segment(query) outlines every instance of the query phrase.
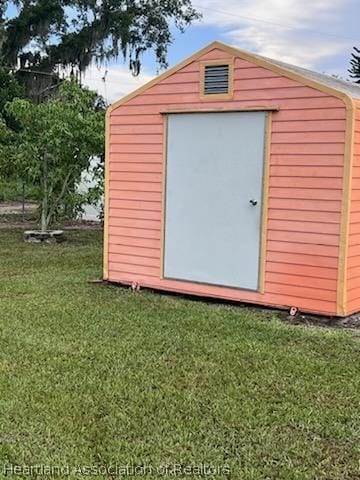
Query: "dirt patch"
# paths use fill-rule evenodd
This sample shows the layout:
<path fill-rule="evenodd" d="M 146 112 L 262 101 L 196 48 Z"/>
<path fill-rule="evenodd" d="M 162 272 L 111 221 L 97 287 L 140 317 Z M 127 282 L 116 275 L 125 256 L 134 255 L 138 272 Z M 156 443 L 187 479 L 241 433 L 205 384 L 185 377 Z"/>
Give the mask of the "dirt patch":
<path fill-rule="evenodd" d="M 281 318 L 283 320 L 294 325 L 303 325 L 319 327 L 336 328 L 358 330 L 360 331 L 360 314 L 356 314 L 346 317 L 342 318 L 336 317 L 328 317 L 309 315 L 300 313 L 294 316 L 289 315 L 288 313 L 282 312 L 278 312 L 278 314 Z"/>
<path fill-rule="evenodd" d="M 0 228 L 13 228 L 36 229 L 38 228 L 38 211 L 37 213 L 38 203 L 29 201 L 25 202 L 23 212 L 23 206 L 21 202 L 11 201 L 7 201 L 5 202 L 0 202 Z M 64 230 L 85 229 L 103 229 L 102 222 L 82 220 L 66 220 L 51 227 L 56 229 L 60 228 Z"/>
<path fill-rule="evenodd" d="M 3 201 L 5 202 L 0 202 L 0 215 L 18 214 L 21 215 L 23 211 L 23 206 L 22 202 L 10 201 Z M 37 203 L 35 202 L 30 202 L 28 201 L 24 203 L 24 212 L 27 213 L 32 213 L 36 212 L 37 207 Z"/>

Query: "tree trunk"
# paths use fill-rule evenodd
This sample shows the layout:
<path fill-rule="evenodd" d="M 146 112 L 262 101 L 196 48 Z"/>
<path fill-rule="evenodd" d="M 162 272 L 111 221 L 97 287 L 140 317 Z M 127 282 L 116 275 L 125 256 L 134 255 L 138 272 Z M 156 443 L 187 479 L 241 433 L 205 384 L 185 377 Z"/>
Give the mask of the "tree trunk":
<path fill-rule="evenodd" d="M 44 155 L 43 164 L 43 195 L 41 207 L 41 232 L 46 232 L 48 228 L 48 175 L 47 154 Z"/>
<path fill-rule="evenodd" d="M 25 183 L 26 182 L 22 181 L 22 222 L 25 222 Z"/>
<path fill-rule="evenodd" d="M 55 214 L 56 210 L 64 196 L 66 192 L 68 186 L 69 180 L 70 179 L 72 174 L 72 170 L 70 170 L 66 176 L 64 181 L 60 192 L 58 196 L 55 200 L 53 200 L 51 205 L 50 207 L 48 206 L 47 224 L 49 224 L 51 219 L 52 219 Z"/>
<path fill-rule="evenodd" d="M 48 228 L 48 219 L 47 221 L 48 215 L 47 216 L 48 207 L 47 196 L 44 194 L 42 202 L 41 211 L 41 232 L 46 232 Z"/>

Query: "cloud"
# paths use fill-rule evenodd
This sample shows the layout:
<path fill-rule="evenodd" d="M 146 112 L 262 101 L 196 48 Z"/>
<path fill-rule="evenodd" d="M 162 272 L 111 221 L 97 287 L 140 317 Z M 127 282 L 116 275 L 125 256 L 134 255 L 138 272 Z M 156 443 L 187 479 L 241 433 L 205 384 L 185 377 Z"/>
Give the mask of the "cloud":
<path fill-rule="evenodd" d="M 336 30 L 339 20 L 353 0 L 247 0 L 241 2 L 234 0 L 229 0 L 225 3 L 221 0 L 196 0 L 196 6 L 203 12 L 204 18 L 203 24 L 216 26 L 225 30 L 223 34 L 230 42 L 235 44 L 240 48 L 247 49 L 263 55 L 310 68 L 314 67 L 323 59 L 351 49 L 354 41 L 336 37 L 331 35 Z M 322 35 L 322 32 L 329 32 L 330 35 Z"/>
<path fill-rule="evenodd" d="M 145 71 L 144 71 L 137 77 L 133 77 L 126 65 L 114 65 L 99 68 L 92 64 L 85 73 L 83 80 L 83 84 L 96 91 L 105 98 L 109 104 L 114 102 L 151 80 L 154 76 Z"/>
<path fill-rule="evenodd" d="M 356 41 L 340 37 L 358 36 L 357 20 L 358 0 L 226 0 L 193 0 L 194 6 L 203 13 L 203 21 L 191 27 L 198 37 L 209 37 L 209 31 L 213 39 L 220 37 L 226 42 L 245 50 L 308 68 L 313 68 L 329 74 L 336 73 L 346 76 L 347 63 L 353 46 Z M 157 66 L 149 62 L 138 78 L 133 78 L 126 64 L 113 64 L 99 69 L 94 65 L 87 70 L 84 80 L 84 84 L 97 91 L 105 97 L 108 102 L 112 103 L 151 80 L 155 75 Z M 183 50 L 187 48 L 185 32 L 184 38 L 176 35 L 175 46 L 178 61 L 187 55 Z M 104 83 L 102 78 L 107 70 Z M 323 34 L 328 31 L 329 35 Z"/>

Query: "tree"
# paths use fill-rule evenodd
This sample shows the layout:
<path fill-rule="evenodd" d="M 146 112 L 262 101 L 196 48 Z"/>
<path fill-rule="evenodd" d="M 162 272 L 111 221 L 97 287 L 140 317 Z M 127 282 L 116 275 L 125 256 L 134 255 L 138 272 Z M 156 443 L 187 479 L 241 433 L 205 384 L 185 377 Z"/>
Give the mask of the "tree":
<path fill-rule="evenodd" d="M 45 103 L 35 104 L 28 100 L 22 99 L 15 99 L 7 105 L 6 110 L 20 125 L 20 131 L 11 135 L 16 136 L 4 152 L 0 144 L 0 156 L 6 153 L 13 162 L 18 172 L 23 172 L 23 176 L 28 183 L 38 186 L 40 194 L 41 230 L 46 231 L 53 220 L 57 217 L 67 195 L 74 193 L 74 186 L 80 180 L 82 172 L 88 168 L 92 156 L 102 155 L 104 147 L 104 113 L 103 104 L 99 101 L 96 93 L 81 87 L 74 81 L 64 81 L 61 86 L 57 97 Z M 0 138 L 5 137 L 4 124 L 0 124 Z"/>
<path fill-rule="evenodd" d="M 0 115 L 6 117 L 5 105 L 10 101 L 11 101 L 15 98 L 19 98 L 24 97 L 24 90 L 21 84 L 16 79 L 15 75 L 8 70 L 4 68 L 0 68 Z"/>
<path fill-rule="evenodd" d="M 347 71 L 350 73 L 350 77 L 354 79 L 355 83 L 359 83 L 360 85 L 360 49 L 354 47 L 354 51 L 352 54 L 352 58 L 350 62 L 351 66 L 351 68 Z"/>
<path fill-rule="evenodd" d="M 23 88 L 16 79 L 13 74 L 4 68 L 0 68 L 0 142 L 2 146 L 0 160 L 0 176 L 7 179 L 11 178 L 15 172 L 13 163 L 6 152 L 8 148 L 10 148 L 14 138 L 13 132 L 18 130 L 19 126 L 12 116 L 6 111 L 6 104 L 16 98 L 23 98 L 25 93 Z"/>
<path fill-rule="evenodd" d="M 172 40 L 171 28 L 173 24 L 182 31 L 200 16 L 191 5 L 191 0 L 18 0 L 8 1 L 0 0 L 0 13 L 3 19 L 0 30 L 1 59 L 4 64 L 15 67 L 20 64 L 19 74 L 26 85 L 31 98 L 39 101 L 58 85 L 63 69 L 68 67 L 71 71 L 81 73 L 93 62 L 102 63 L 120 56 L 129 61 L 129 66 L 135 76 L 139 73 L 142 53 L 152 49 L 161 68 L 166 66 L 167 49 Z M 18 7 L 18 14 L 4 23 L 5 10 L 4 5 Z M 1 43 L 1 31 L 3 39 Z"/>

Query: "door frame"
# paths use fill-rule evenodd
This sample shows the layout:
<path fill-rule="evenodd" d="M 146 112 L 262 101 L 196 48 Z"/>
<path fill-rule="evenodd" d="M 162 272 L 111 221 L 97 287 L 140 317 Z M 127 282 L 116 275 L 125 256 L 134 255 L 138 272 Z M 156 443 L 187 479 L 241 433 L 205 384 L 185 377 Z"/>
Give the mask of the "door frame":
<path fill-rule="evenodd" d="M 161 213 L 160 275 L 160 280 L 168 280 L 164 275 L 165 244 L 166 214 L 167 163 L 168 151 L 167 145 L 168 143 L 168 114 L 197 113 L 218 113 L 243 112 L 249 112 L 260 111 L 265 113 L 264 151 L 263 160 L 262 199 L 261 211 L 260 234 L 259 271 L 259 275 L 258 290 L 253 290 L 263 295 L 265 292 L 265 272 L 267 245 L 268 213 L 269 182 L 270 168 L 271 145 L 272 125 L 272 112 L 278 111 L 278 107 L 253 107 L 255 108 L 219 109 L 210 109 L 168 110 L 161 113 L 163 117 L 163 144 L 162 167 L 162 190 Z M 248 290 L 240 287 L 217 285 L 216 286 L 222 288 L 229 288 L 239 290 Z M 200 283 L 190 280 L 181 280 L 182 282 L 195 283 Z"/>

